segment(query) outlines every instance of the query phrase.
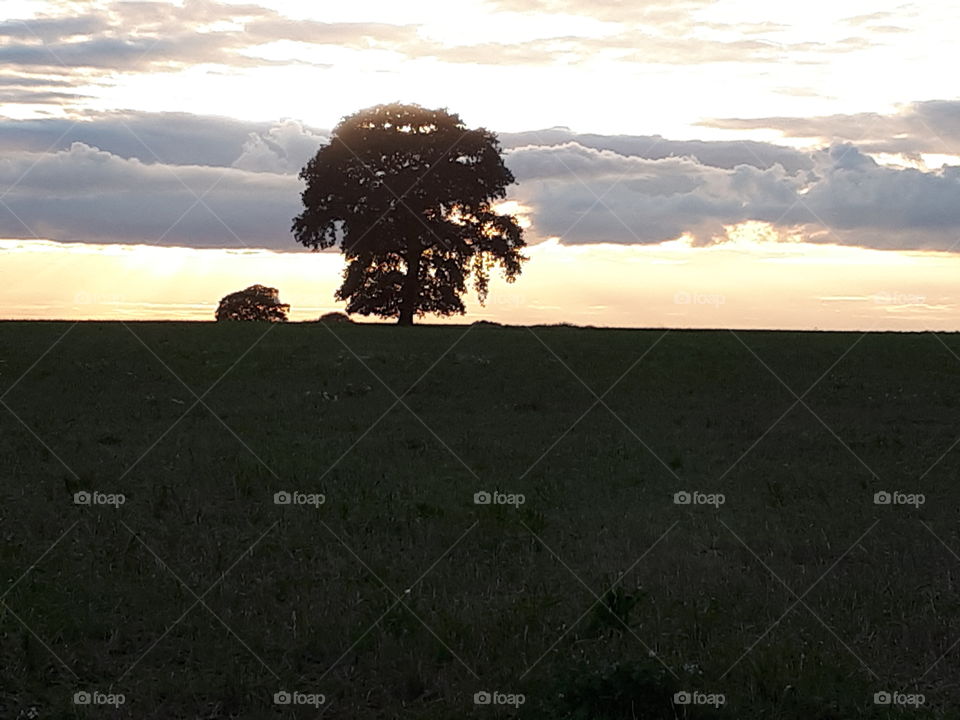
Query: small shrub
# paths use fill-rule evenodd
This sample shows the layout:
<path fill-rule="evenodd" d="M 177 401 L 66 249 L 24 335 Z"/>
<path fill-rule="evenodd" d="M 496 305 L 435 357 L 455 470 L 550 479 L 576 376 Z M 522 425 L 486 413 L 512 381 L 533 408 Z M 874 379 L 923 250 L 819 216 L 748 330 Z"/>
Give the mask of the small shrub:
<path fill-rule="evenodd" d="M 316 322 L 320 323 L 337 324 L 355 324 L 353 320 L 345 313 L 341 312 L 328 312 L 320 317 Z"/>
<path fill-rule="evenodd" d="M 221 300 L 216 313 L 217 322 L 230 321 L 251 321 L 286 322 L 290 305 L 279 302 L 279 292 L 276 288 L 272 288 L 261 285 L 254 285 L 243 290 L 227 295 Z"/>

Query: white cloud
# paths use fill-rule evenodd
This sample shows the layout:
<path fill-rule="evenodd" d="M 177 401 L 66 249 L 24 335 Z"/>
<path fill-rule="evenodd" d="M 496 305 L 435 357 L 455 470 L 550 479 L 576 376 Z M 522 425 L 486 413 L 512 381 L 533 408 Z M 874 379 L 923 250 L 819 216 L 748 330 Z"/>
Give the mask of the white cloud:
<path fill-rule="evenodd" d="M 286 120 L 274 126 L 264 133 L 252 132 L 244 144 L 241 156 L 233 163 L 233 167 L 256 172 L 289 173 L 298 173 L 316 153 L 330 139 L 327 135 L 315 133 L 296 120 Z"/>

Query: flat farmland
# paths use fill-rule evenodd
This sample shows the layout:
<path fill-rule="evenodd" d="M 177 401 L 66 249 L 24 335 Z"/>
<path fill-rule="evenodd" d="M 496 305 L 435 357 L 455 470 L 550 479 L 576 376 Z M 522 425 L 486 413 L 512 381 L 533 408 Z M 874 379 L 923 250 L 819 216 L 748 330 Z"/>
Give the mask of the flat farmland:
<path fill-rule="evenodd" d="M 404 328 L 378 325 L 0 322 L 0 718 L 529 718 L 612 720 L 624 718 L 955 718 L 960 704 L 960 484 L 960 335 L 626 330 L 563 327 L 427 326 Z"/>

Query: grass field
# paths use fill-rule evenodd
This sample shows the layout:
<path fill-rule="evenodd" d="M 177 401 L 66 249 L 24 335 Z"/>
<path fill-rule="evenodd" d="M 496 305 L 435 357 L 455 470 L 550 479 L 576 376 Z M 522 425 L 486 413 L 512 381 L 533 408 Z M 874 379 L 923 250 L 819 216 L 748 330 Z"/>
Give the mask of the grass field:
<path fill-rule="evenodd" d="M 425 327 L 230 324 L 0 323 L 0 633 L 0 718 L 540 718 L 784 718 L 956 718 L 960 707 L 960 447 L 960 335 L 638 331 L 565 328 Z M 875 504 L 881 491 L 899 491 L 901 504 Z M 476 504 L 482 490 L 514 504 Z M 305 504 L 276 504 L 274 494 L 287 491 Z M 90 506 L 74 503 L 77 492 L 101 493 Z M 684 490 L 714 504 L 674 502 Z M 883 692 L 897 693 L 889 706 L 874 701 Z"/>

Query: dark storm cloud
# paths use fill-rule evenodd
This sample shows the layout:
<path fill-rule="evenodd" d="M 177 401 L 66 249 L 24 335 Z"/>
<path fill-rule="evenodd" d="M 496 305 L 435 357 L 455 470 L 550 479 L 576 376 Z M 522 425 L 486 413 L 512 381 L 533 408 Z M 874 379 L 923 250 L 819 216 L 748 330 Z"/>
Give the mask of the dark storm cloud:
<path fill-rule="evenodd" d="M 787 137 L 809 139 L 824 142 L 853 142 L 865 152 L 903 154 L 911 158 L 923 153 L 960 154 L 960 100 L 934 100 L 913 103 L 904 107 L 897 113 L 889 115 L 866 113 L 800 118 L 793 117 L 737 118 L 716 119 L 702 122 L 704 126 L 729 129 L 746 130 L 769 129 L 780 131 Z"/>

